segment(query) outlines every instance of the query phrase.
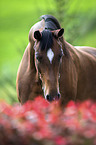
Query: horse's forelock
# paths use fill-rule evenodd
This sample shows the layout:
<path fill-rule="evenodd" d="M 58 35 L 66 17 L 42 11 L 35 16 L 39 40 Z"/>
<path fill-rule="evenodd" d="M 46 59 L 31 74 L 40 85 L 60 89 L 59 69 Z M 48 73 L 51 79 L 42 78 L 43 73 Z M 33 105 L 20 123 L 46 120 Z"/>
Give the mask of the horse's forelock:
<path fill-rule="evenodd" d="M 40 33 L 42 33 L 42 37 L 40 41 L 40 47 L 41 51 L 46 50 L 46 51 L 50 48 L 51 48 L 53 43 L 53 39 L 52 32 L 48 30 L 44 30 Z"/>

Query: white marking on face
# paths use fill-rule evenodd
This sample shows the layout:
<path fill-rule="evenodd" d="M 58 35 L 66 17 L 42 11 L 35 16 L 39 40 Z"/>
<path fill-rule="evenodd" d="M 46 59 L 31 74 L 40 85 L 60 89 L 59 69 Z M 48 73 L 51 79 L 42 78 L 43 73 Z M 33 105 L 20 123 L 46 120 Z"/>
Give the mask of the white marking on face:
<path fill-rule="evenodd" d="M 54 56 L 54 54 L 51 48 L 47 51 L 47 56 L 50 62 L 51 64 Z"/>

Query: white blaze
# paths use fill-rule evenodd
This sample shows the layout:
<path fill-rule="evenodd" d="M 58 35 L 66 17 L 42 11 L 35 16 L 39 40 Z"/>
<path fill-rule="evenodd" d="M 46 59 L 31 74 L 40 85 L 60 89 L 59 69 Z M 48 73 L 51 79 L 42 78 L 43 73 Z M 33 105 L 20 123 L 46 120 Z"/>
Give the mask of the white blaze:
<path fill-rule="evenodd" d="M 50 62 L 51 64 L 54 56 L 54 54 L 51 48 L 47 51 L 47 56 Z"/>

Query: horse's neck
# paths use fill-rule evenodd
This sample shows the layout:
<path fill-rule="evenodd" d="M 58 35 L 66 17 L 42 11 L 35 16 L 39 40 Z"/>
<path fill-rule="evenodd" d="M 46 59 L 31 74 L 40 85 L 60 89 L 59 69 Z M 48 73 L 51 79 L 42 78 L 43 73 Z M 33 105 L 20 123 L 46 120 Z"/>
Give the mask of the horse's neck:
<path fill-rule="evenodd" d="M 77 72 L 78 68 L 77 70 L 78 63 L 77 65 L 78 61 L 77 56 L 73 46 L 64 40 L 63 43 L 64 43 L 63 47 L 63 51 L 65 49 L 66 54 L 65 55 L 63 58 L 61 68 L 60 75 L 61 75 L 60 79 L 61 78 L 60 82 L 61 80 L 62 87 L 60 88 L 62 93 L 64 89 L 65 90 L 66 90 L 63 95 L 67 96 L 71 99 L 75 99 L 76 94 L 77 80 L 78 79 Z M 70 98 L 71 97 L 73 98 Z"/>
<path fill-rule="evenodd" d="M 30 30 L 29 35 L 29 41 L 33 41 L 34 40 L 35 42 L 34 36 L 34 32 L 38 30 L 41 31 L 44 29 L 45 25 L 45 22 L 42 18 L 42 20 L 33 25 Z"/>
<path fill-rule="evenodd" d="M 73 45 L 72 45 L 66 41 L 64 39 L 64 45 L 65 43 L 66 52 L 67 50 L 69 54 L 72 55 L 77 55 L 77 52 Z"/>
<path fill-rule="evenodd" d="M 79 56 L 78 52 L 74 47 L 74 46 L 69 43 L 68 42 L 64 40 L 64 46 L 66 50 L 68 59 L 71 61 L 73 61 L 76 66 L 78 65 L 78 60 L 79 62 L 78 58 L 78 54 Z"/>

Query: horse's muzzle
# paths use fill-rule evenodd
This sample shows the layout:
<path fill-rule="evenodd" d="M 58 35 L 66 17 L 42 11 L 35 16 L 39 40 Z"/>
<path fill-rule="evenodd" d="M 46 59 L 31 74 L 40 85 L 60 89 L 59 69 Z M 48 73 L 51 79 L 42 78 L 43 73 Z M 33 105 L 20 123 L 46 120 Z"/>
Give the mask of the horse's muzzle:
<path fill-rule="evenodd" d="M 53 97 L 54 96 L 48 95 L 50 94 L 46 95 L 46 97 L 47 101 L 51 102 L 54 101 L 58 101 L 59 100 L 61 96 L 59 92 L 57 95 Z"/>

